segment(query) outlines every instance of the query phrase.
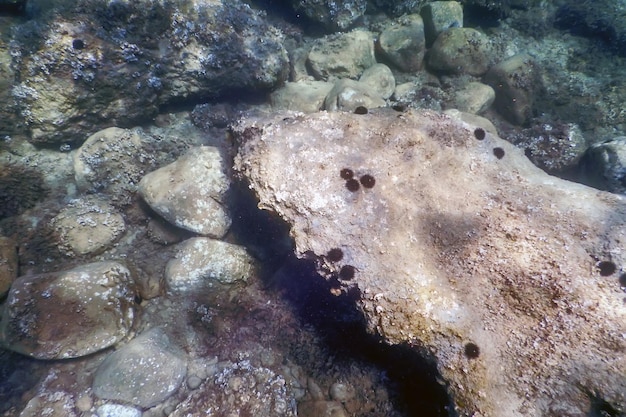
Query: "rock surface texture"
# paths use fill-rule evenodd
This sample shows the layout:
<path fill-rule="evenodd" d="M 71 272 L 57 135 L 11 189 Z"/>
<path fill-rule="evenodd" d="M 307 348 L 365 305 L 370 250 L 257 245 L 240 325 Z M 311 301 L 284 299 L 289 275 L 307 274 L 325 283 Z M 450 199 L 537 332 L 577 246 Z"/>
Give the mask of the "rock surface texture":
<path fill-rule="evenodd" d="M 492 135 L 433 112 L 382 112 L 365 114 L 331 113 L 242 121 L 234 131 L 242 143 L 234 167 L 258 195 L 261 208 L 275 211 L 289 223 L 298 257 L 317 255 L 319 273 L 340 283 L 344 291 L 357 286 L 361 296 L 357 303 L 366 318 L 370 331 L 380 334 L 389 344 L 406 344 L 435 359 L 460 416 L 530 416 L 595 415 L 606 409 L 619 413 L 626 408 L 626 308 L 615 270 L 600 268 L 606 261 L 620 268 L 626 261 L 622 245 L 626 232 L 626 199 L 551 177 L 532 165 L 519 149 Z"/>
<path fill-rule="evenodd" d="M 118 262 L 107 261 L 83 265 L 67 271 L 19 277 L 13 284 L 7 298 L 0 323 L 0 343 L 11 350 L 40 359 L 60 359 L 84 356 L 115 344 L 126 336 L 133 322 L 134 314 L 134 293 L 130 271 Z"/>

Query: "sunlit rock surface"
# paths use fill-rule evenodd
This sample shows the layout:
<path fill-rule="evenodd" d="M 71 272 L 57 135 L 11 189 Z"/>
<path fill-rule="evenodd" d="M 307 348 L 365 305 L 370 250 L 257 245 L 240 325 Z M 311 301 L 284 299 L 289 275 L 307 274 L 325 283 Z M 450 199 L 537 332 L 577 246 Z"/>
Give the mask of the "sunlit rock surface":
<path fill-rule="evenodd" d="M 407 344 L 435 358 L 460 416 L 592 415 L 606 409 L 623 411 L 626 406 L 626 306 L 616 271 L 624 265 L 626 199 L 549 176 L 531 164 L 520 150 L 490 134 L 433 112 L 403 113 L 382 111 L 361 115 L 343 113 L 285 114 L 266 120 L 243 120 L 235 130 L 241 146 L 234 167 L 259 197 L 261 208 L 275 211 L 290 224 L 297 255 L 318 257 L 318 271 L 345 289 L 357 286 L 362 296 L 358 303 L 372 332 L 378 333 L 390 344 Z"/>

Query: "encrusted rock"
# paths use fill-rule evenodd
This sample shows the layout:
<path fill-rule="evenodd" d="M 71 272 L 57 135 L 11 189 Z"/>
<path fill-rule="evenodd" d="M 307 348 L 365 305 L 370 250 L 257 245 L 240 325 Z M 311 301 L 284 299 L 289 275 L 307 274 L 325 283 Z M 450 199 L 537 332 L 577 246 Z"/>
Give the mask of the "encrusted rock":
<path fill-rule="evenodd" d="M 124 129 L 112 127 L 97 132 L 90 136 L 74 154 L 74 163 L 75 179 L 79 190 L 92 193 L 103 193 L 110 197 L 111 201 L 118 205 L 126 205 L 130 203 L 137 189 L 137 184 L 145 173 L 155 169 L 162 160 L 168 161 L 173 156 L 162 153 L 168 153 L 169 149 L 158 149 L 158 139 L 151 137 L 138 129 Z"/>
<path fill-rule="evenodd" d="M 463 27 L 463 10 L 461 4 L 456 1 L 432 1 L 421 8 L 420 13 L 424 22 L 424 29 L 427 47 L 431 47 L 438 35 L 450 28 L 457 27 Z"/>
<path fill-rule="evenodd" d="M 133 322 L 135 294 L 130 272 L 127 268 L 116 262 L 108 261 L 82 265 L 66 271 L 19 277 L 13 284 L 6 300 L 0 323 L 0 342 L 8 349 L 40 359 L 57 359 L 72 358 L 87 355 L 113 345 L 126 336 Z"/>
<path fill-rule="evenodd" d="M 298 404 L 298 417 L 347 417 L 348 415 L 343 407 L 339 402 L 333 401 L 315 400 L 317 401 L 303 401 Z"/>
<path fill-rule="evenodd" d="M 626 409 L 626 309 L 617 277 L 599 268 L 598 260 L 619 268 L 626 264 L 626 253 L 622 250 L 626 235 L 626 198 L 549 176 L 532 164 L 520 149 L 499 138 L 433 112 L 396 112 L 384 110 L 363 116 L 346 113 L 318 113 L 285 120 L 285 114 L 266 120 L 242 120 L 235 133 L 244 137 L 234 169 L 247 179 L 260 200 L 259 207 L 277 212 L 289 225 L 298 257 L 318 256 L 318 271 L 330 279 L 340 279 L 344 289 L 361 294 L 356 303 L 365 316 L 369 331 L 379 334 L 388 343 L 413 347 L 432 356 L 460 415 L 521 416 L 556 415 L 566 409 L 571 416 Z M 325 255 L 335 247 L 343 253 L 340 262 L 331 262 Z M 350 169 L 357 184 L 349 183 L 340 175 L 343 169 Z"/>
<path fill-rule="evenodd" d="M 170 291 L 177 293 L 199 293 L 212 287 L 216 284 L 231 284 L 241 281 L 246 282 L 253 271 L 254 260 L 243 247 L 225 242 L 208 238 L 191 238 L 180 244 L 176 257 L 168 262 L 165 273 L 166 282 Z"/>
<path fill-rule="evenodd" d="M 364 70 L 370 67 L 376 63 L 374 53 L 374 38 L 372 33 L 362 30 L 356 30 L 348 33 L 333 35 L 317 40 L 308 55 L 308 62 L 313 73 L 317 79 L 326 80 L 330 78 L 358 78 Z"/>
<path fill-rule="evenodd" d="M 231 221 L 224 204 L 225 194 L 229 187 L 229 181 L 225 174 L 223 159 L 218 149 L 214 147 L 203 146 L 194 148 L 174 162 L 144 176 L 139 183 L 138 191 L 152 209 L 174 225 L 199 234 L 220 238 L 224 236 L 230 226 Z"/>
<path fill-rule="evenodd" d="M 514 124 L 521 125 L 527 124 L 533 114 L 533 104 L 538 88 L 540 88 L 540 82 L 538 70 L 533 60 L 529 55 L 523 54 L 519 54 L 505 60 L 492 67 L 485 76 L 485 82 L 491 86 L 496 92 L 495 105 L 496 109 L 509 121 Z"/>
<path fill-rule="evenodd" d="M 418 14 L 412 14 L 399 18 L 397 24 L 383 30 L 378 39 L 377 45 L 387 59 L 401 70 L 405 72 L 414 72 L 421 69 L 426 47 L 422 17 Z"/>
<path fill-rule="evenodd" d="M 312 0 L 303 2 L 299 0 L 289 0 L 295 11 L 304 14 L 310 19 L 323 25 L 332 30 L 345 30 L 354 24 L 357 19 L 361 18 L 365 12 L 367 4 L 367 0 L 338 0 L 329 2 L 324 0 Z"/>
<path fill-rule="evenodd" d="M 435 71 L 453 74 L 467 74 L 475 76 L 481 76 L 488 70 L 492 60 L 492 53 L 490 41 L 488 37 L 475 29 L 469 28 L 460 28 L 452 27 L 439 35 L 433 44 L 429 52 L 428 61 L 428 65 Z"/>
<path fill-rule="evenodd" d="M 202 414 L 208 416 L 233 416 L 238 415 L 288 417 L 295 417 L 295 400 L 287 388 L 284 378 L 267 368 L 253 366 L 249 361 L 243 361 L 232 364 L 220 371 L 213 379 L 205 382 L 187 398 L 178 405 L 170 417 L 184 417 L 197 414 L 197 410 L 202 410 Z"/>
<path fill-rule="evenodd" d="M 363 107 L 367 109 L 371 108 L 384 107 L 386 104 L 385 100 L 376 94 L 378 92 L 372 90 L 367 84 L 348 79 L 343 79 L 337 81 L 324 100 L 324 109 L 328 111 L 336 111 L 340 110 L 347 111 L 353 111 L 359 107 Z"/>
<path fill-rule="evenodd" d="M 186 376 L 186 362 L 182 359 L 183 353 L 171 343 L 163 328 L 154 328 L 139 336 L 108 356 L 97 369 L 93 384 L 93 390 L 96 395 L 103 399 L 120 401 L 133 404 L 142 408 L 150 408 L 162 402 L 176 391 Z"/>
<path fill-rule="evenodd" d="M 18 270 L 18 263 L 17 244 L 14 240 L 0 235 L 0 299 L 2 299 L 9 289 L 13 281 L 17 278 Z"/>
<path fill-rule="evenodd" d="M 73 200 L 50 221 L 50 228 L 57 238 L 57 246 L 60 252 L 70 257 L 86 255 L 99 253 L 110 247 L 125 231 L 125 223 L 123 217 L 110 204 L 98 197 L 90 196 Z"/>
<path fill-rule="evenodd" d="M 324 99 L 334 86 L 334 83 L 321 81 L 304 80 L 296 82 L 288 82 L 282 87 L 271 94 L 270 99 L 273 108 L 279 110 L 286 110 L 301 111 L 307 113 L 317 112 L 323 108 Z"/>

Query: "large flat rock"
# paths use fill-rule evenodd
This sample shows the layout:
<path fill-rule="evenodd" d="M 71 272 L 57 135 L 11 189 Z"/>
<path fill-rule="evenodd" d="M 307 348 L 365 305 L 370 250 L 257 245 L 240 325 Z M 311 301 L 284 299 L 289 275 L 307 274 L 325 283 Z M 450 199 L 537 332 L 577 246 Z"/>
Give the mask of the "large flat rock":
<path fill-rule="evenodd" d="M 288 114 L 266 119 L 245 119 L 234 129 L 241 145 L 234 169 L 248 181 L 260 200 L 259 207 L 279 213 L 290 225 L 297 256 L 317 256 L 319 273 L 341 283 L 342 290 L 357 286 L 362 296 L 357 305 L 365 313 L 370 331 L 378 333 L 390 344 L 405 344 L 434 357 L 460 416 L 593 415 L 607 409 L 618 414 L 626 409 L 626 300 L 617 278 L 626 258 L 622 247 L 626 237 L 626 199 L 549 176 L 532 165 L 521 151 L 499 138 L 433 112 L 396 113 L 390 110 L 360 115 L 344 113 Z"/>

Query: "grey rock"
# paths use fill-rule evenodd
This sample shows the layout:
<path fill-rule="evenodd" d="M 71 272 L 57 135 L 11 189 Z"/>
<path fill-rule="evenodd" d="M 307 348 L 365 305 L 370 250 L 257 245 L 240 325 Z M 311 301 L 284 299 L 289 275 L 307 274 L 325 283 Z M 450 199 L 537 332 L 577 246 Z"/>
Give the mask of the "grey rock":
<path fill-rule="evenodd" d="M 469 113 L 480 114 L 486 111 L 493 103 L 495 99 L 495 91 L 491 86 L 478 82 L 470 82 L 463 88 L 455 93 L 454 101 L 454 105 L 458 110 Z"/>
<path fill-rule="evenodd" d="M 533 106 L 536 94 L 540 86 L 539 70 L 534 61 L 529 55 L 521 54 L 509 58 L 492 67 L 486 75 L 484 79 L 486 84 L 490 85 L 496 93 L 495 104 L 496 109 L 510 122 L 517 125 L 526 125 L 529 121 L 533 114 Z"/>
<path fill-rule="evenodd" d="M 455 120 L 477 127 L 484 129 L 485 131 L 494 135 L 498 137 L 498 132 L 496 128 L 490 120 L 484 117 L 479 116 L 472 113 L 463 112 L 456 109 L 450 109 L 443 111 L 443 113 Z"/>
<path fill-rule="evenodd" d="M 428 64 L 431 69 L 437 72 L 453 74 L 467 74 L 475 76 L 480 76 L 486 73 L 493 60 L 492 56 L 493 54 L 491 44 L 488 37 L 475 29 L 469 28 L 459 28 L 453 27 L 441 33 L 434 42 L 428 56 Z"/>
<path fill-rule="evenodd" d="M 434 112 L 407 111 L 401 114 L 385 109 L 364 116 L 345 113 L 317 113 L 283 122 L 284 114 L 264 120 L 243 120 L 234 133 L 245 137 L 235 161 L 235 172 L 248 179 L 263 208 L 274 211 L 289 224 L 297 257 L 319 256 L 318 272 L 332 280 L 343 276 L 342 287 L 346 292 L 357 286 L 362 297 L 356 302 L 366 321 L 368 330 L 391 344 L 403 344 L 430 352 L 459 415 L 525 416 L 548 415 L 567 408 L 569 415 L 585 415 L 599 402 L 617 411 L 626 408 L 626 339 L 626 311 L 617 276 L 605 277 L 599 273 L 597 259 L 625 265 L 626 198 L 546 175 L 530 162 L 519 148 L 491 134 L 477 141 L 473 127 Z M 357 178 L 367 173 L 375 178 L 375 187 L 349 191 L 339 173 L 345 166 L 353 170 Z M 325 255 L 332 248 L 342 248 L 344 258 L 338 263 L 327 262 Z"/>
<path fill-rule="evenodd" d="M 0 323 L 0 340 L 5 348 L 40 359 L 62 359 L 84 356 L 115 344 L 126 336 L 130 329 L 135 315 L 134 306 L 135 295 L 131 275 L 128 269 L 117 262 L 108 261 L 82 265 L 67 271 L 19 277 L 13 284 L 7 298 Z"/>
<path fill-rule="evenodd" d="M 29 51 L 15 55 L 12 64 L 21 77 L 12 87 L 10 102 L 15 101 L 22 123 L 27 125 L 33 141 L 39 143 L 82 142 L 86 132 L 93 132 L 112 125 L 124 127 L 132 126 L 156 116 L 161 105 L 191 97 L 220 95 L 232 90 L 265 91 L 284 81 L 288 74 L 287 54 L 282 44 L 284 37 L 282 33 L 268 24 L 261 14 L 239 0 L 226 1 L 176 0 L 164 4 L 146 0 L 127 2 L 103 2 L 92 0 L 81 0 L 73 2 L 60 2 L 40 19 L 22 24 L 14 31 L 13 40 L 16 51 Z"/>
<path fill-rule="evenodd" d="M 325 80 L 337 78 L 350 78 L 355 79 L 359 77 L 363 71 L 376 63 L 374 53 L 374 38 L 372 33 L 362 30 L 355 30 L 351 32 L 328 36 L 317 40 L 311 49 L 308 56 L 308 62 L 314 76 L 319 80 Z"/>
<path fill-rule="evenodd" d="M 324 109 L 328 111 L 347 111 L 352 112 L 358 107 L 364 107 L 368 109 L 372 108 L 383 107 L 386 105 L 385 100 L 380 97 L 366 84 L 348 79 L 343 79 L 337 81 L 324 100 Z"/>
<path fill-rule="evenodd" d="M 107 357 L 100 365 L 95 374 L 93 384 L 93 392 L 102 399 L 113 400 L 129 403 L 144 408 L 150 408 L 162 402 L 174 393 L 182 383 L 186 375 L 186 363 L 183 359 L 183 353 L 171 343 L 169 338 L 162 328 L 154 328 L 140 335 Z"/>
<path fill-rule="evenodd" d="M 149 135 L 139 129 L 124 129 L 112 127 L 97 132 L 90 136 L 74 154 L 74 170 L 76 183 L 80 191 L 92 193 L 101 193 L 107 195 L 116 206 L 124 206 L 130 204 L 137 190 L 137 185 L 146 172 L 152 171 L 160 165 L 171 161 L 182 150 L 174 149 L 175 143 L 169 145 L 155 137 Z"/>
<path fill-rule="evenodd" d="M 317 112 L 323 108 L 324 100 L 333 87 L 333 83 L 322 81 L 310 81 L 304 80 L 297 82 L 288 82 L 282 87 L 271 94 L 270 99 L 273 108 L 277 110 L 287 110 L 300 111 L 306 113 Z"/>
<path fill-rule="evenodd" d="M 5 296 L 14 280 L 17 278 L 18 270 L 18 261 L 17 244 L 14 240 L 0 235 L 0 299 Z"/>
<path fill-rule="evenodd" d="M 463 9 L 460 3 L 456 1 L 434 1 L 425 5 L 420 11 L 422 17 L 424 22 L 424 29 L 426 41 L 426 45 L 430 47 L 438 36 L 443 32 L 450 28 L 457 27 L 463 27 Z"/>
<path fill-rule="evenodd" d="M 395 79 L 391 70 L 385 64 L 374 64 L 373 66 L 365 70 L 359 79 L 359 83 L 366 86 L 369 90 L 370 94 L 373 93 L 386 100 L 391 97 L 394 92 L 396 86 Z"/>
<path fill-rule="evenodd" d="M 340 402 L 345 402 L 350 400 L 355 397 L 355 391 L 353 387 L 348 384 L 337 382 L 332 384 L 329 390 L 329 393 L 332 400 Z"/>
<path fill-rule="evenodd" d="M 101 405 L 97 407 L 96 411 L 97 417 L 141 417 L 142 413 L 140 409 L 119 404 L 110 404 L 106 403 Z"/>
<path fill-rule="evenodd" d="M 96 196 L 89 196 L 70 201 L 50 222 L 49 227 L 56 237 L 58 250 L 63 254 L 70 257 L 98 254 L 109 248 L 122 236 L 126 229 L 124 219 L 113 207 L 100 197 Z"/>
<path fill-rule="evenodd" d="M 138 190 L 140 194 L 152 209 L 172 224 L 187 230 L 204 235 L 219 238 L 224 236 L 232 223 L 224 203 L 225 194 L 230 184 L 225 172 L 224 161 L 218 149 L 214 147 L 203 146 L 194 148 L 174 162 L 144 176 L 139 183 Z"/>
<path fill-rule="evenodd" d="M 426 48 L 424 29 L 424 24 L 422 18 L 419 14 L 411 14 L 398 19 L 396 24 L 383 30 L 379 36 L 377 44 L 384 56 L 399 69 L 405 72 L 414 72 L 421 69 Z"/>
<path fill-rule="evenodd" d="M 225 242 L 208 238 L 197 237 L 189 239 L 180 244 L 175 258 L 169 261 L 166 267 L 165 276 L 168 290 L 174 293 L 200 293 L 218 284 L 231 284 L 247 281 L 253 271 L 254 260 L 243 247 Z"/>
<path fill-rule="evenodd" d="M 585 154 L 581 163 L 584 182 L 594 187 L 615 193 L 626 194 L 626 136 L 620 136 L 607 141 L 595 144 L 590 147 Z"/>
<path fill-rule="evenodd" d="M 296 401 L 288 390 L 284 378 L 267 368 L 254 366 L 247 360 L 228 365 L 210 380 L 205 382 L 178 405 L 170 417 L 184 417 L 197 414 L 197 410 L 208 410 L 214 410 L 219 405 L 219 415 L 231 416 L 239 415 L 289 417 L 296 417 L 293 405 Z M 207 415 L 218 415 L 211 411 Z"/>

